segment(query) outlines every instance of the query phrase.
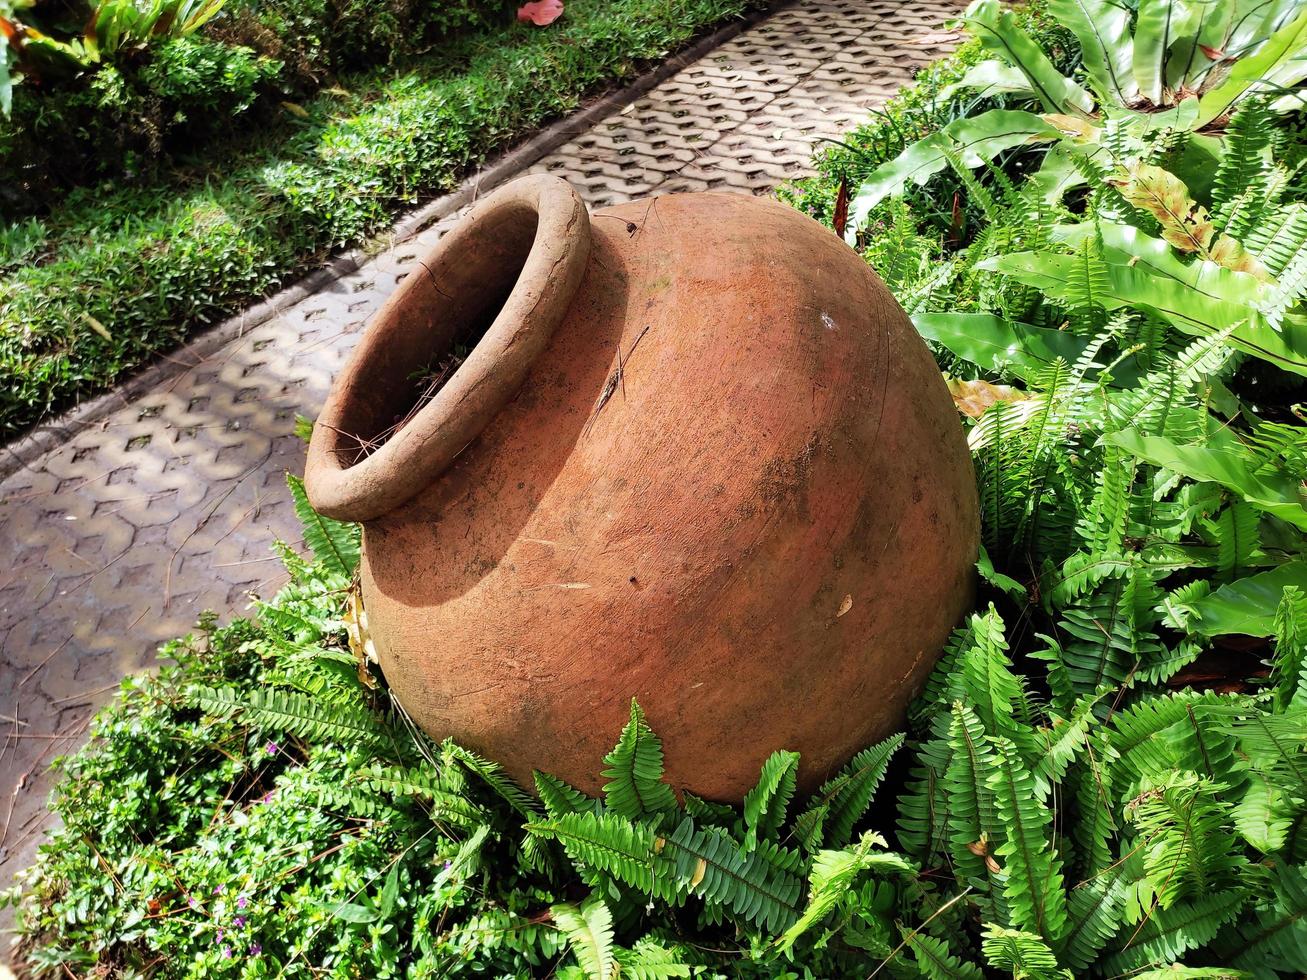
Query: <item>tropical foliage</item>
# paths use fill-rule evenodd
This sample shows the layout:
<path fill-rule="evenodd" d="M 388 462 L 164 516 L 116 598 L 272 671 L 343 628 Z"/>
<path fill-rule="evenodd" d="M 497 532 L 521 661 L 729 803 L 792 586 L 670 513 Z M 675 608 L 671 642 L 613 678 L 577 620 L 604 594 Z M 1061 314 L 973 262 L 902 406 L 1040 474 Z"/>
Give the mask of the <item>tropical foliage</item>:
<path fill-rule="evenodd" d="M 354 531 L 313 514 L 292 482 L 313 562 L 284 551 L 293 582 L 249 623 L 213 627 L 169 648 L 178 665 L 128 687 L 99 724 L 100 740 L 67 761 L 57 806 L 65 824 L 31 873 L 23 908 L 24 952 L 40 969 L 152 971 L 168 975 L 337 975 L 637 977 L 1279 977 L 1307 973 L 1307 429 L 1303 426 L 1307 223 L 1302 114 L 1282 101 L 1302 87 L 1241 93 L 1228 116 L 1197 128 L 1163 99 L 1119 110 L 1154 116 L 1154 126 L 1110 125 L 1090 54 L 1077 69 L 1078 24 L 976 8 L 1030 65 L 1035 51 L 1092 98 L 1104 135 L 1097 149 L 1026 140 L 974 162 L 944 142 L 942 167 L 923 181 L 900 180 L 851 218 L 848 205 L 930 130 L 999 110 L 1051 115 L 1019 86 L 976 98 L 953 86 L 985 60 L 981 40 L 820 163 L 825 173 L 786 195 L 842 228 L 892 288 L 947 371 L 974 453 L 984 522 L 979 609 L 953 636 L 900 734 L 865 750 L 808 798 L 799 792 L 803 759 L 776 745 L 740 808 L 675 793 L 662 779 L 662 747 L 637 704 L 596 779 L 597 799 L 542 772 L 529 793 L 490 762 L 454 744 L 433 745 L 410 725 L 371 667 L 348 650 Z M 1162 77 L 1190 80 L 1199 103 L 1240 71 L 1230 40 L 1177 31 L 1162 50 Z M 1168 67 L 1187 36 L 1218 52 L 1208 83 Z M 1139 47 L 1152 9 L 1145 3 L 1108 32 Z M 1049 189 L 1053 154 L 1063 154 L 1074 176 Z M 1250 39 L 1251 51 L 1279 50 L 1280 41 Z M 1189 167 L 1197 143 L 1211 166 Z"/>

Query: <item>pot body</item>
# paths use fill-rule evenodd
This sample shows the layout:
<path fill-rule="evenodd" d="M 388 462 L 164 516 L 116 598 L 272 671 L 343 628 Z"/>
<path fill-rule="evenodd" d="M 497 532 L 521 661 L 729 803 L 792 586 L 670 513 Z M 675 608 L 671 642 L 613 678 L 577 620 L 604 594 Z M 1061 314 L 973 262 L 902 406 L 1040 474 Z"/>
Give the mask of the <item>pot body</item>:
<path fill-rule="evenodd" d="M 709 799 L 738 801 L 755 784 L 762 761 L 778 747 L 802 752 L 800 785 L 811 789 L 859 749 L 896 731 L 950 632 L 970 607 L 979 528 L 975 484 L 962 427 L 933 359 L 902 310 L 867 265 L 835 235 L 787 206 L 744 196 L 709 193 L 666 196 L 607 209 L 590 218 L 588 260 L 560 320 L 509 399 L 441 474 L 406 501 L 363 525 L 362 597 L 381 666 L 394 694 L 423 729 L 485 753 L 526 785 L 537 768 L 594 793 L 602 764 L 636 698 L 663 742 L 668 780 Z M 371 330 L 422 312 L 411 304 L 389 306 Z"/>

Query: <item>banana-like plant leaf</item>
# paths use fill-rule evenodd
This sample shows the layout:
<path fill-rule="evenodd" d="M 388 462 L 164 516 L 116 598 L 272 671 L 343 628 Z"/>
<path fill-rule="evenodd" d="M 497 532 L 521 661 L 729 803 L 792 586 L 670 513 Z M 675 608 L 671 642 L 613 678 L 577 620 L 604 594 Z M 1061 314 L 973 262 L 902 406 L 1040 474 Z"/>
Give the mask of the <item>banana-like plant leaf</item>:
<path fill-rule="evenodd" d="M 1017 23 L 1013 11 L 1000 5 L 999 0 L 974 0 L 964 16 L 969 29 L 987 50 L 1020 70 L 1029 80 L 1030 87 L 1048 113 L 1091 113 L 1094 108 L 1093 98 L 1087 91 L 1057 70 L 1039 45 Z"/>
<path fill-rule="evenodd" d="M 1189 621 L 1189 629 L 1206 636 L 1237 634 L 1256 636 L 1272 636 L 1275 631 L 1275 617 L 1286 586 L 1296 586 L 1307 591 L 1307 561 L 1300 560 L 1282 565 L 1277 568 L 1236 580 L 1207 595 L 1184 604 L 1199 618 Z"/>
<path fill-rule="evenodd" d="M 1072 31 L 1080 41 L 1085 69 L 1100 99 L 1126 105 L 1139 95 L 1139 87 L 1132 73 L 1132 47 L 1129 34 L 1130 14 L 1124 6 L 1107 0 L 1049 0 L 1047 8 L 1051 17 Z"/>
<path fill-rule="evenodd" d="M 1025 144 L 1047 142 L 1060 138 L 1060 132 L 1039 115 L 1025 111 L 996 109 L 978 115 L 957 120 L 940 131 L 909 146 L 900 155 L 877 168 L 861 185 L 851 204 L 846 238 L 852 240 L 872 209 L 885 198 L 898 192 L 910 182 L 922 184 L 947 166 L 949 152 L 955 154 L 965 167 L 975 168 L 991 160 L 1002 151 Z"/>
<path fill-rule="evenodd" d="M 1011 93 L 1029 96 L 1033 98 L 1035 94 L 1025 73 L 1001 60 L 989 59 L 971 66 L 958 81 L 941 89 L 938 96 L 939 101 L 944 102 L 960 91 L 966 90 L 971 91 L 979 98 L 1001 93 Z"/>
<path fill-rule="evenodd" d="M 1089 343 L 1087 339 L 1069 333 L 1007 320 L 991 314 L 977 313 L 927 313 L 914 315 L 911 319 L 922 336 L 949 349 L 952 353 L 984 370 L 997 373 L 1006 369 L 1029 382 L 1057 358 L 1073 363 Z"/>
<path fill-rule="evenodd" d="M 1201 128 L 1230 110 L 1233 104 L 1260 86 L 1276 92 L 1289 88 L 1307 76 L 1307 7 L 1294 20 L 1279 30 L 1253 55 L 1237 62 L 1224 82 L 1202 95 L 1199 114 L 1195 128 Z"/>
<path fill-rule="evenodd" d="M 1186 333 L 1201 337 L 1231 324 L 1238 324 L 1230 337 L 1233 346 L 1294 373 L 1307 375 L 1307 325 L 1286 321 L 1279 331 L 1273 329 L 1258 312 L 1236 303 L 1215 299 L 1197 292 L 1178 280 L 1152 275 L 1149 270 L 1107 261 L 1108 289 L 1099 298 L 1106 310 L 1128 307 L 1147 309 Z M 1065 299 L 1070 294 L 1075 256 L 1049 253 L 1021 252 L 992 258 L 976 265 L 977 269 L 999 272 L 1042 290 L 1054 298 Z"/>
<path fill-rule="evenodd" d="M 1187 28 L 1195 19 L 1193 7 L 1185 0 L 1140 0 L 1137 12 L 1132 58 L 1132 72 L 1141 94 L 1156 105 L 1163 105 L 1165 89 L 1167 55 L 1173 43 L 1184 34 Z"/>
<path fill-rule="evenodd" d="M 1119 446 L 1150 463 L 1195 480 L 1218 483 L 1243 497 L 1248 503 L 1301 529 L 1307 530 L 1307 510 L 1300 499 L 1297 485 L 1288 477 L 1279 473 L 1255 474 L 1253 460 L 1247 453 L 1236 450 L 1230 445 L 1219 449 L 1201 445 L 1180 445 L 1160 436 L 1147 436 L 1134 429 L 1125 429 L 1104 435 L 1104 441 Z"/>

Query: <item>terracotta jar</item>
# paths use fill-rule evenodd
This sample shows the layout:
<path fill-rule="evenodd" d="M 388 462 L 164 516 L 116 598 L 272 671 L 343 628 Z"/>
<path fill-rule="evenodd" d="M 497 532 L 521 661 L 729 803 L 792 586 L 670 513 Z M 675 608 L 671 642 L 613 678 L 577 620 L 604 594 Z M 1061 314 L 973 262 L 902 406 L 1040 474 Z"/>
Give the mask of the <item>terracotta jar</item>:
<path fill-rule="evenodd" d="M 850 248 L 818 223 L 780 203 L 723 193 L 669 195 L 588 213 L 578 195 L 560 178 L 530 175 L 487 197 L 415 264 L 377 316 L 335 385 L 313 433 L 305 479 L 312 504 L 325 515 L 363 523 L 362 595 L 379 661 L 393 693 L 422 728 L 486 754 L 527 785 L 535 768 L 596 792 L 603 761 L 637 698 L 663 742 L 672 785 L 712 799 L 741 800 L 771 750 L 801 751 L 801 787 L 811 788 L 861 748 L 892 733 L 971 600 L 979 523 L 973 473 L 959 418 L 929 352 L 882 282 Z M 434 397 L 368 456 L 359 448 L 394 426 L 415 404 L 415 376 L 482 331 L 484 336 Z"/>

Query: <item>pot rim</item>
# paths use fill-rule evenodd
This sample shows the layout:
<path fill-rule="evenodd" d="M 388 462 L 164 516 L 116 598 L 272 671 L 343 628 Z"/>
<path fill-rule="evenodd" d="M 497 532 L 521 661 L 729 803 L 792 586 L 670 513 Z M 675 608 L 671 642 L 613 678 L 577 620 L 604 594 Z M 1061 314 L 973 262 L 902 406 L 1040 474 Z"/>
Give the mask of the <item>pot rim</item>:
<path fill-rule="evenodd" d="M 480 228 L 505 211 L 528 209 L 538 218 L 531 248 L 507 299 L 476 346 L 436 395 L 401 429 L 368 456 L 350 465 L 340 459 L 347 449 L 341 423 L 350 416 L 357 392 L 364 391 L 392 332 L 404 329 L 405 306 L 418 289 L 428 289 L 428 277 L 410 273 L 374 317 L 360 344 L 334 382 L 312 432 L 305 469 L 305 487 L 313 509 L 330 518 L 349 521 L 370 521 L 407 502 L 439 476 L 517 392 L 536 358 L 566 314 L 587 268 L 591 241 L 589 216 L 583 200 L 565 179 L 551 175 L 529 175 L 510 182 L 471 209 L 465 218 L 411 265 L 414 270 L 435 268 L 444 257 L 457 254 Z"/>

